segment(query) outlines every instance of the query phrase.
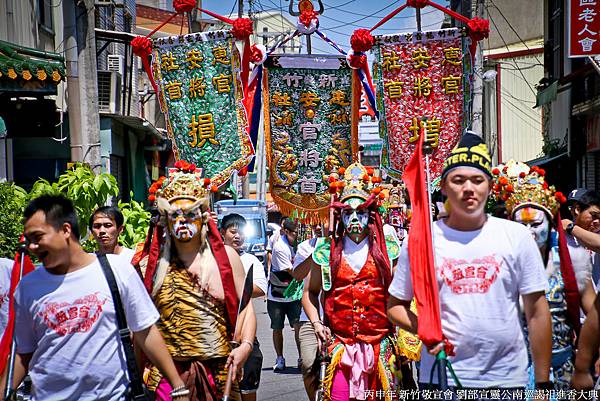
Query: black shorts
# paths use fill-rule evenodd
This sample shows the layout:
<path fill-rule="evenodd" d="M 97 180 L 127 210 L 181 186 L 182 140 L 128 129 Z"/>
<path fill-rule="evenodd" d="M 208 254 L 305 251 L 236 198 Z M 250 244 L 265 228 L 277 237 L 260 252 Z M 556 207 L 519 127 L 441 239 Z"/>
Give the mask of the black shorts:
<path fill-rule="evenodd" d="M 255 393 L 259 386 L 263 359 L 263 355 L 260 349 L 260 345 L 257 339 L 255 339 L 253 349 L 243 368 L 243 379 L 239 382 L 239 387 L 242 394 L 246 394 Z"/>
<path fill-rule="evenodd" d="M 299 320 L 302 308 L 302 305 L 300 300 L 289 302 L 281 302 L 269 300 L 267 302 L 267 309 L 271 322 L 271 329 L 276 330 L 282 330 L 284 327 L 286 315 L 289 323 L 292 328 Z"/>

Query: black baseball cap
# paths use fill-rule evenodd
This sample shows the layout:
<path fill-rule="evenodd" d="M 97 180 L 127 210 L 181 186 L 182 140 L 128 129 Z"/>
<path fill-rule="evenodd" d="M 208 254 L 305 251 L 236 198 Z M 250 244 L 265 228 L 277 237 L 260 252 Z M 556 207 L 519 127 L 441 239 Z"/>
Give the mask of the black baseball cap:
<path fill-rule="evenodd" d="M 581 202 L 581 199 L 586 195 L 594 191 L 584 188 L 578 188 L 573 190 L 568 194 L 567 201 L 568 204 L 572 204 L 576 202 Z"/>

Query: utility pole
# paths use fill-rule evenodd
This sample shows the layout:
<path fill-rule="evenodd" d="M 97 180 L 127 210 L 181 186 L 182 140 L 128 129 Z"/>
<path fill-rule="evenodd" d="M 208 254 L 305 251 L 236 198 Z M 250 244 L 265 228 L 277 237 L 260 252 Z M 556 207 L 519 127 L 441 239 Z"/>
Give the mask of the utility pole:
<path fill-rule="evenodd" d="M 242 198 L 247 199 L 249 198 L 250 192 L 250 188 L 249 171 L 247 174 L 242 177 L 241 176 L 242 192 Z M 238 0 L 238 18 L 242 18 L 243 16 L 243 0 Z M 250 124 L 250 120 L 248 123 Z M 245 43 L 244 46 L 246 45 Z"/>
<path fill-rule="evenodd" d="M 94 0 L 84 0 L 80 2 L 70 1 L 62 1 L 64 20 L 64 40 L 65 58 L 67 70 L 67 103 L 69 123 L 71 158 L 72 162 L 86 162 L 96 173 L 102 168 L 101 159 L 99 129 L 99 122 L 96 53 L 94 7 Z"/>
<path fill-rule="evenodd" d="M 471 124 L 471 130 L 483 137 L 483 55 L 482 42 L 480 41 L 477 46 L 473 70 L 474 74 L 473 81 L 472 117 Z M 476 16 L 480 18 L 485 18 L 485 13 L 484 0 L 476 0 L 475 9 Z"/>

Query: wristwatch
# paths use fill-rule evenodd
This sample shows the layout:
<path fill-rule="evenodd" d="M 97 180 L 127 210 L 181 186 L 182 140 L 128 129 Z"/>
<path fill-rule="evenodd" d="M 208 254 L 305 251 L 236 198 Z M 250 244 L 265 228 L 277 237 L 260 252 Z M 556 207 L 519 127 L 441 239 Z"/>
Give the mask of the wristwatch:
<path fill-rule="evenodd" d="M 573 228 L 574 230 L 575 224 L 573 222 L 569 223 L 566 227 L 565 230 L 568 234 L 572 234 Z"/>

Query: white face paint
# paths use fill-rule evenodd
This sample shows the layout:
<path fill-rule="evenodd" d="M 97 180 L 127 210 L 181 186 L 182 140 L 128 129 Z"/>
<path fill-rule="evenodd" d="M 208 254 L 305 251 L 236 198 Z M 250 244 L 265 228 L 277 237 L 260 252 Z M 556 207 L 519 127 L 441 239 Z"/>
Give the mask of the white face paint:
<path fill-rule="evenodd" d="M 531 207 L 525 207 L 516 211 L 514 215 L 514 221 L 524 225 L 529 229 L 538 247 L 540 248 L 547 244 L 548 238 L 550 231 L 550 222 L 545 212 L 541 210 Z"/>
<path fill-rule="evenodd" d="M 175 201 L 172 206 L 180 207 L 168 213 L 168 223 L 170 232 L 173 238 L 174 238 L 178 241 L 185 242 L 189 242 L 200 232 L 201 224 L 201 217 L 200 210 L 198 209 L 186 211 L 186 207 L 193 203 L 193 202 L 184 199 Z"/>
<path fill-rule="evenodd" d="M 352 198 L 345 202 L 348 205 L 352 208 L 343 210 L 342 215 L 342 221 L 345 227 L 347 235 L 360 236 L 366 229 L 368 225 L 369 215 L 369 210 L 359 210 L 355 209 L 363 202 L 355 198 Z"/>

